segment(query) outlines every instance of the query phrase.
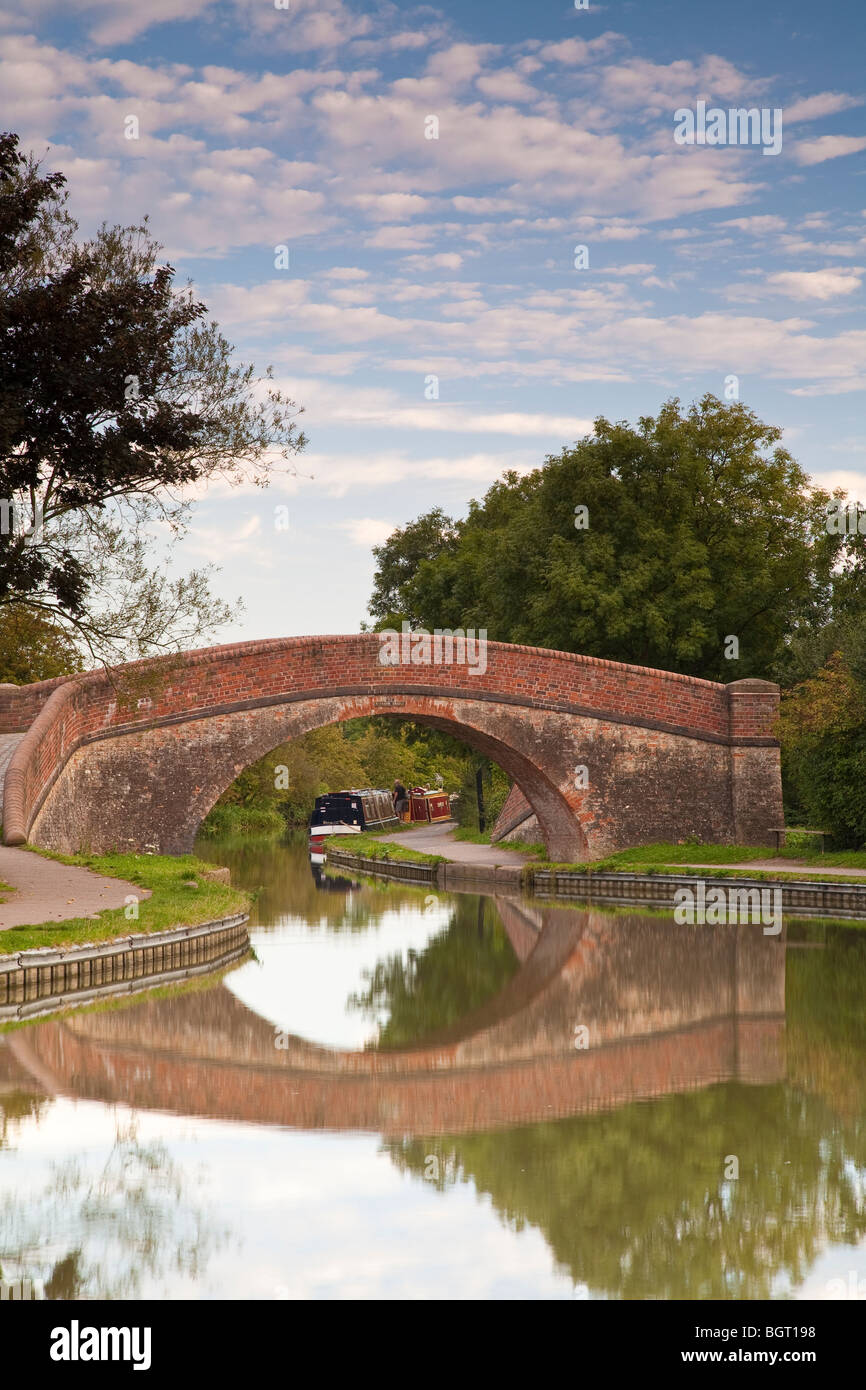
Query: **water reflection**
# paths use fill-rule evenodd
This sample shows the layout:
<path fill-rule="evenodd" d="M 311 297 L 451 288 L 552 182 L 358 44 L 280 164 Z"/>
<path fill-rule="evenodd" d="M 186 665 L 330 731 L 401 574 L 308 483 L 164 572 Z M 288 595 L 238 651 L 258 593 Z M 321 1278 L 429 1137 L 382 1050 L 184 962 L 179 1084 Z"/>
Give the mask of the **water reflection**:
<path fill-rule="evenodd" d="M 116 1126 L 114 1140 L 106 1157 L 95 1162 L 92 1155 L 80 1154 L 52 1164 L 46 1182 L 22 1202 L 16 1192 L 0 1200 L 0 1228 L 3 1278 L 8 1282 L 25 1278 L 44 1287 L 45 1297 L 60 1299 L 125 1299 L 141 1297 L 143 1285 L 157 1283 L 170 1271 L 194 1279 L 202 1272 L 213 1252 L 230 1239 L 218 1216 L 200 1203 L 193 1190 L 196 1178 L 173 1161 L 163 1143 L 142 1141 L 135 1119 Z"/>
<path fill-rule="evenodd" d="M 247 1132 L 262 1158 L 255 1185 L 278 1186 L 273 1147 L 261 1127 L 304 1137 L 326 1167 L 336 1142 L 357 1156 L 360 1131 L 373 1135 L 403 1213 L 402 1231 L 432 1249 L 427 1223 L 431 1196 L 444 1203 L 464 1233 L 489 1219 L 523 1251 L 528 1230 L 543 1237 L 553 1266 L 520 1292 L 551 1291 L 550 1277 L 604 1298 L 755 1298 L 791 1296 L 833 1250 L 852 1268 L 865 1260 L 853 1247 L 866 1238 L 866 1019 L 866 930 L 852 925 L 789 924 L 781 937 L 764 937 L 759 927 L 680 927 L 662 913 L 567 907 L 490 897 L 435 895 L 400 884 L 345 881 L 337 891 L 317 891 L 303 851 L 241 848 L 232 863 L 235 881 L 261 885 L 253 942 L 260 961 L 193 987 L 6 1033 L 0 1054 L 0 1144 L 14 1147 L 38 1131 L 53 1097 L 132 1109 L 166 1128 L 172 1115 L 190 1120 L 212 1168 L 224 1162 L 208 1134 Z M 222 1268 L 220 1210 L 197 1216 L 188 1166 L 156 1151 L 154 1169 L 133 1159 L 131 1191 L 149 1215 L 137 1232 L 146 1252 L 164 1252 L 193 1281 L 195 1260 Z M 0 1202 L 0 1264 L 24 1258 L 39 1228 L 64 1226 L 78 1234 L 55 1244 L 43 1277 L 94 1296 L 93 1244 L 83 1212 L 122 1210 L 125 1197 L 71 1181 L 61 1164 L 51 1200 L 37 1192 L 30 1225 Z M 376 1198 L 359 1191 L 328 1258 L 343 1268 L 352 1230 L 371 1214 L 365 1250 L 390 1269 Z M 296 1253 L 314 1230 L 311 1193 L 283 1239 L 281 1287 L 304 1291 Z M 352 1046 L 307 1026 L 303 992 L 322 999 L 330 985 L 335 1035 L 346 1018 L 364 1030 Z M 321 1182 L 322 1203 L 351 1199 L 355 1169 L 345 1164 Z M 495 1289 L 504 1250 L 487 1256 L 489 1233 L 465 1252 Z M 104 1297 L 141 1288 L 114 1249 Z M 269 998 L 294 1000 L 280 1024 Z M 252 1193 L 238 1200 L 246 1215 L 231 1239 L 251 1220 Z M 172 1214 L 165 1193 L 187 1183 Z M 462 1194 L 484 1199 L 470 1219 Z M 270 997 L 243 981 L 270 980 Z"/>

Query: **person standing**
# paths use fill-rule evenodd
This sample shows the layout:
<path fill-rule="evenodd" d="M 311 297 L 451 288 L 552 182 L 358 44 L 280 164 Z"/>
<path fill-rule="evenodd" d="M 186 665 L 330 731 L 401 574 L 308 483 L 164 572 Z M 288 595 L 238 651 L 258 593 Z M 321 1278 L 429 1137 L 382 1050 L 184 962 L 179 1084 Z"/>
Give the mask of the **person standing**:
<path fill-rule="evenodd" d="M 392 797 L 394 805 L 395 813 L 400 821 L 404 820 L 409 809 L 409 800 L 407 790 L 399 779 L 394 782 Z"/>

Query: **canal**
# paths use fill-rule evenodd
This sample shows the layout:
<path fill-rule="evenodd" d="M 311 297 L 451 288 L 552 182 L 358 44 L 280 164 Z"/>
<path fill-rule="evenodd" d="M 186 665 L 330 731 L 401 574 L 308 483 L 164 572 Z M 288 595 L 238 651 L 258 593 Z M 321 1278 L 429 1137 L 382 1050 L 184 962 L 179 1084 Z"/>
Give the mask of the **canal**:
<path fill-rule="evenodd" d="M 689 927 L 648 908 L 588 908 L 316 874 L 301 840 L 287 844 L 201 843 L 200 855 L 231 867 L 233 882 L 257 892 L 251 920 L 252 956 L 221 975 L 6 1030 L 0 1036 L 0 1278 L 31 1281 L 49 1296 L 75 1298 L 261 1299 L 380 1298 L 746 1299 L 866 1297 L 866 926 L 789 919 L 780 938 L 753 927 Z"/>

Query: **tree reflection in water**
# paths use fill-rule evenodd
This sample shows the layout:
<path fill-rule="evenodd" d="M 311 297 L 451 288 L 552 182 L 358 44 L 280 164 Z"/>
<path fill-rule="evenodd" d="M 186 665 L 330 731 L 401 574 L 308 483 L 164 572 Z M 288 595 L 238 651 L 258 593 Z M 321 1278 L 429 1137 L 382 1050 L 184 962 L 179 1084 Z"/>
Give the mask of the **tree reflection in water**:
<path fill-rule="evenodd" d="M 433 937 L 421 952 L 409 948 L 405 957 L 397 953 L 378 963 L 373 971 L 364 971 L 367 988 L 350 996 L 349 1007 L 375 1019 L 388 1015 L 373 1046 L 380 1050 L 413 1046 L 428 1035 L 453 1024 L 504 989 L 519 967 L 519 961 L 490 898 L 458 897 L 447 928 Z"/>
<path fill-rule="evenodd" d="M 28 1193 L 25 1199 L 7 1197 L 0 1205 L 0 1266 L 14 1270 L 14 1278 L 44 1282 L 46 1297 L 73 1299 L 128 1299 L 141 1297 L 145 1281 L 152 1287 L 173 1274 L 199 1281 L 211 1256 L 230 1242 L 229 1232 L 214 1225 L 214 1213 L 190 1200 L 189 1189 L 198 1185 L 200 1175 L 173 1162 L 162 1142 L 145 1143 L 139 1138 L 136 1119 L 116 1128 L 114 1142 L 102 1169 L 94 1173 L 80 1158 L 53 1165 L 51 1181 L 41 1192 Z"/>
<path fill-rule="evenodd" d="M 787 1084 L 760 1086 L 729 1083 L 596 1114 L 498 1132 L 388 1142 L 384 1147 L 398 1167 L 445 1189 L 463 1181 L 489 1197 L 502 1222 L 518 1232 L 529 1225 L 541 1230 L 561 1268 L 576 1282 L 605 1297 L 624 1299 L 762 1299 L 795 1290 L 828 1243 L 858 1244 L 866 1235 L 866 932 L 848 925 L 794 922 L 791 936 L 822 948 L 787 952 Z M 725 1158 L 738 1156 L 739 1179 L 725 1180 Z"/>

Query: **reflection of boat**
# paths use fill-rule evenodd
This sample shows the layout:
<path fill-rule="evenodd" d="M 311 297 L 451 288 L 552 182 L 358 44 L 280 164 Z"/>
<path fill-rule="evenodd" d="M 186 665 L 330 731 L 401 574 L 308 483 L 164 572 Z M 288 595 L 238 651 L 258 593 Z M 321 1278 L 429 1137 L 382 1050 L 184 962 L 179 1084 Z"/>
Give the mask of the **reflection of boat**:
<path fill-rule="evenodd" d="M 326 874 L 324 869 L 325 855 L 311 854 L 310 859 L 311 873 L 317 888 L 321 891 L 337 893 L 346 893 L 361 886 L 355 881 L 342 875 Z"/>
<path fill-rule="evenodd" d="M 327 835 L 357 834 L 365 830 L 379 830 L 398 825 L 399 821 L 389 792 L 377 789 L 355 789 L 329 793 L 317 797 L 310 823 L 310 848 L 320 849 L 324 839 Z"/>

